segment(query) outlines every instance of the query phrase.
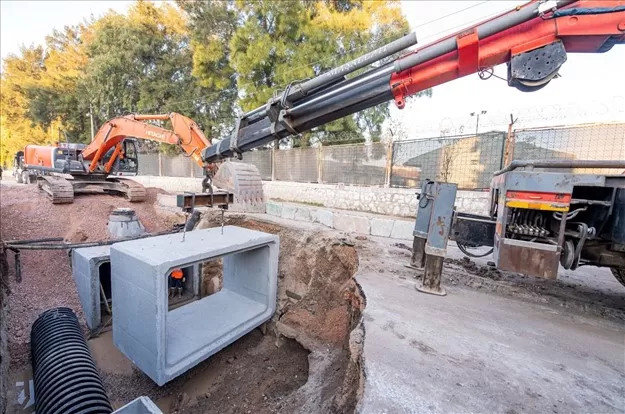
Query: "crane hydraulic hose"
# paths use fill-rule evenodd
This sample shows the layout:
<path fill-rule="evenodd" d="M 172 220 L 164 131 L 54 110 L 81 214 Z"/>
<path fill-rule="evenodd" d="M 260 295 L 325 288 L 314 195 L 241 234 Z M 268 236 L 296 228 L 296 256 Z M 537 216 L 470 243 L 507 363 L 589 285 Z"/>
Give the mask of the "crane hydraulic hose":
<path fill-rule="evenodd" d="M 46 311 L 37 318 L 31 329 L 31 352 L 35 393 L 35 405 L 37 414 L 112 413 L 113 410 L 105 391 L 95 363 L 92 357 L 76 315 L 70 308 L 55 308 Z"/>

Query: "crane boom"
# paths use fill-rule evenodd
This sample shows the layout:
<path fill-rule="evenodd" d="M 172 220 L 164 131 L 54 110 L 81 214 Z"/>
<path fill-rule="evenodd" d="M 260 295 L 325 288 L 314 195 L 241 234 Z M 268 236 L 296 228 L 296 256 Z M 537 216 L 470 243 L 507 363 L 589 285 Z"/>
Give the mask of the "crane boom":
<path fill-rule="evenodd" d="M 362 62 L 372 63 L 371 55 L 383 58 L 389 54 L 373 52 L 308 81 L 292 84 L 265 105 L 243 115 L 238 121 L 232 136 L 204 149 L 201 156 L 205 162 L 214 162 L 223 158 L 232 157 L 275 140 L 298 134 L 379 104 L 393 100 L 400 109 L 405 106 L 405 98 L 432 87 L 475 73 L 492 69 L 495 65 L 508 63 L 508 84 L 524 91 L 533 91 L 543 87 L 556 76 L 560 67 L 566 60 L 567 53 L 603 53 L 614 45 L 625 42 L 625 0 L 577 0 L 541 1 L 535 0 L 411 52 L 393 61 L 348 79 L 346 75 L 362 67 Z M 394 47 L 403 43 L 396 41 Z"/>

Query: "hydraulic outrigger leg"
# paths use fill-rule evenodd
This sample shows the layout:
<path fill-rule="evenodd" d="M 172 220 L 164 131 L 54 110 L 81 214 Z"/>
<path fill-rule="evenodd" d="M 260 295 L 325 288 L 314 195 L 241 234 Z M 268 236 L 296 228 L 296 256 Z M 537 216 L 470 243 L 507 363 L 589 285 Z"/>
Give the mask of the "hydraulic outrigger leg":
<path fill-rule="evenodd" d="M 456 184 L 435 182 L 429 180 L 425 180 L 418 198 L 418 204 L 414 232 L 413 254 L 411 260 L 411 267 L 418 268 L 424 268 L 422 282 L 416 285 L 416 289 L 422 292 L 441 296 L 446 295 L 446 291 L 441 286 L 441 280 L 443 265 L 453 217 L 457 186 Z"/>

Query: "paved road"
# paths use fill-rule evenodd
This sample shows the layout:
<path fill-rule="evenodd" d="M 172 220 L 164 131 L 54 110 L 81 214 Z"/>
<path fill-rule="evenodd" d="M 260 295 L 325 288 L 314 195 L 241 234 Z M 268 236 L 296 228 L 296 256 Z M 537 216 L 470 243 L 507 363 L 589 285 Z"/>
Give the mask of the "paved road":
<path fill-rule="evenodd" d="M 625 327 L 620 323 L 585 316 L 573 315 L 565 310 L 530 303 L 464 288 L 448 287 L 448 297 L 439 297 L 417 293 L 412 278 L 401 279 L 389 272 L 383 273 L 367 270 L 358 273 L 357 279 L 368 297 L 364 317 L 366 335 L 364 345 L 366 381 L 362 413 L 488 412 L 515 413 L 529 412 L 556 413 L 564 412 L 625 413 Z"/>

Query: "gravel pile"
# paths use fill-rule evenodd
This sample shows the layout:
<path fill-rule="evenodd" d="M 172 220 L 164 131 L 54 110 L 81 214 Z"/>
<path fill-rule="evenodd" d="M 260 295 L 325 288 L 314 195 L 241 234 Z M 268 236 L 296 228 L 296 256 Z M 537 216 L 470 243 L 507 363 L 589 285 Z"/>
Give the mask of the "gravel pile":
<path fill-rule="evenodd" d="M 148 189 L 148 197 L 144 203 L 130 203 L 120 197 L 101 195 L 76 197 L 73 204 L 54 205 L 32 185 L 8 186 L 3 184 L 0 188 L 0 240 L 20 240 L 51 237 L 63 237 L 66 241 L 78 242 L 103 240 L 108 239 L 106 227 L 111 211 L 119 207 L 133 208 L 148 232 L 162 231 L 171 227 L 177 219 L 171 216 L 166 216 L 154 208 L 157 194 L 163 191 L 152 188 Z M 39 314 L 50 308 L 64 306 L 72 308 L 85 325 L 82 311 L 71 275 L 70 264 L 67 251 L 22 251 L 22 283 L 15 282 L 13 255 L 9 252 L 9 284 L 10 292 L 8 300 L 8 346 L 12 367 L 18 367 L 29 362 L 30 347 L 29 343 L 30 327 Z"/>

